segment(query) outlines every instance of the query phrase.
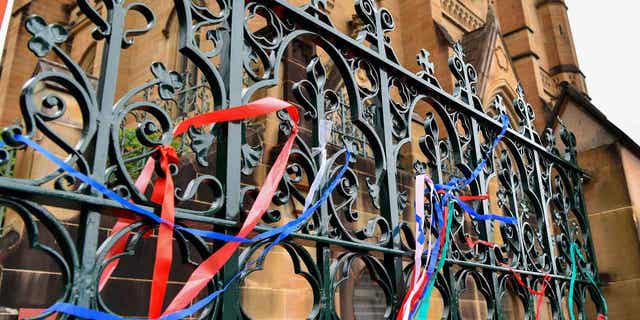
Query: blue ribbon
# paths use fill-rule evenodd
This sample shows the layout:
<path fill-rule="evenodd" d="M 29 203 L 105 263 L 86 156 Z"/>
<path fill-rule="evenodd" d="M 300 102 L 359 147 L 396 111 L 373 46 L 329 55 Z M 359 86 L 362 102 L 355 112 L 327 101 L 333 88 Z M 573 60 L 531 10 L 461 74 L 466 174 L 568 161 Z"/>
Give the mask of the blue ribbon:
<path fill-rule="evenodd" d="M 162 320 L 175 320 L 190 316 L 206 306 L 217 297 L 228 289 L 230 285 L 240 278 L 248 269 L 266 256 L 270 250 L 299 228 L 329 197 L 347 171 L 351 155 L 348 149 L 346 149 L 345 164 L 323 193 L 317 202 L 296 219 L 291 221 L 284 225 L 260 234 L 252 239 L 237 237 L 215 232 L 183 227 L 171 223 L 159 217 L 152 212 L 134 204 L 125 199 L 92 178 L 80 172 L 37 143 L 25 136 L 15 135 L 15 140 L 24 143 L 42 154 L 65 171 L 109 198 L 119 203 L 126 208 L 157 223 L 161 223 L 182 231 L 206 238 L 228 242 L 252 243 L 266 239 L 276 235 L 279 235 L 272 243 L 263 250 L 259 258 L 248 263 L 243 270 L 232 277 L 225 286 L 187 308 L 160 318 Z M 57 303 L 43 312 L 43 314 L 62 313 L 82 318 L 104 320 L 122 320 L 119 316 L 67 303 Z M 0 148 L 4 147 L 4 142 L 0 140 Z"/>
<path fill-rule="evenodd" d="M 298 218 L 289 222 L 278 229 L 283 229 L 278 236 L 262 253 L 258 260 L 259 260 L 265 257 L 267 252 L 292 233 L 296 231 L 302 223 L 304 223 L 329 197 L 331 193 L 336 187 L 346 172 L 350 161 L 351 155 L 347 147 L 345 150 L 345 163 L 337 175 L 323 192 L 320 198 L 314 205 L 309 208 Z M 259 240 L 268 238 L 278 233 L 274 229 L 261 234 L 253 238 Z"/>
<path fill-rule="evenodd" d="M 462 209 L 466 212 L 475 220 L 483 221 L 490 220 L 498 221 L 502 222 L 506 224 L 517 224 L 518 220 L 514 217 L 497 215 L 493 214 L 478 214 L 471 206 L 467 204 L 463 201 L 460 201 L 456 196 L 451 198 L 458 203 Z"/>
<path fill-rule="evenodd" d="M 234 275 L 226 285 L 188 308 L 160 318 L 162 320 L 177 320 L 191 315 L 204 307 L 228 289 L 230 285 L 246 273 L 247 268 L 266 256 L 269 251 L 280 242 L 298 229 L 329 196 L 348 168 L 350 154 L 347 149 L 345 164 L 339 173 L 324 192 L 319 200 L 299 217 L 282 226 L 263 233 L 250 240 L 245 238 L 231 236 L 216 232 L 187 228 L 175 225 L 159 217 L 154 213 L 132 203 L 117 194 L 102 184 L 80 172 L 26 136 L 14 135 L 15 140 L 24 143 L 39 152 L 62 169 L 109 198 L 119 203 L 126 208 L 157 223 L 163 223 L 176 229 L 206 238 L 228 242 L 250 243 L 266 239 L 277 234 L 279 235 L 271 244 L 264 249 L 259 258 L 247 264 L 244 270 Z M 481 215 L 456 197 L 453 192 L 467 186 L 477 178 L 487 164 L 484 158 L 478 165 L 468 179 L 454 178 L 445 185 L 437 184 L 435 189 L 447 191 L 441 202 L 436 199 L 437 220 L 440 226 L 444 227 L 442 203 L 446 205 L 450 199 L 455 201 L 476 220 L 497 220 L 513 224 L 518 223 L 516 218 L 493 215 Z M 83 318 L 103 320 L 118 320 L 123 319 L 118 316 L 66 303 L 57 303 L 46 310 L 43 314 L 58 312 Z M 428 268 L 428 275 L 431 283 L 440 246 L 439 235 L 438 233 Z M 508 119 L 505 114 L 501 116 L 503 128 L 494 141 L 489 152 L 493 151 L 505 134 L 508 127 Z M 5 144 L 0 141 L 0 149 Z M 417 308 L 411 311 L 412 317 Z M 424 291 L 420 301 L 424 299 Z"/>
<path fill-rule="evenodd" d="M 126 319 L 119 316 L 67 303 L 57 303 L 44 311 L 40 316 L 53 313 L 62 313 L 80 318 L 100 320 L 124 320 Z M 178 320 L 190 316 L 205 307 L 218 296 L 223 293 L 237 280 L 244 274 L 244 271 L 238 273 L 233 277 L 229 281 L 225 286 L 199 301 L 187 308 L 156 319 L 160 320 Z M 128 320 L 148 320 L 145 318 L 125 318 Z"/>
<path fill-rule="evenodd" d="M 479 214 L 469 205 L 460 199 L 453 193 L 471 184 L 482 172 L 486 166 L 487 160 L 486 160 L 504 137 L 509 125 L 509 119 L 504 113 L 501 116 L 502 127 L 500 132 L 493 141 L 491 148 L 487 152 L 485 158 L 482 159 L 472 173 L 468 178 L 453 177 L 447 184 L 434 184 L 436 191 L 444 190 L 446 192 L 441 201 L 434 197 L 434 207 L 437 213 L 437 220 L 440 228 L 445 228 L 443 217 L 443 206 L 447 206 L 449 201 L 454 201 L 475 220 L 494 220 L 509 224 L 517 224 L 518 220 L 513 217 L 503 216 L 492 214 Z M 430 285 L 434 281 L 433 274 L 435 270 L 437 257 L 440 249 L 440 231 L 434 244 L 427 271 L 427 276 Z M 418 301 L 410 313 L 409 319 L 413 318 L 414 314 L 418 311 L 422 302 L 426 297 L 427 290 L 424 290 Z M 425 188 L 425 193 L 431 191 Z"/>
<path fill-rule="evenodd" d="M 429 260 L 429 265 L 427 271 L 427 279 L 431 279 L 435 270 L 437 257 L 440 250 L 440 232 L 438 232 L 434 244 L 433 244 L 431 256 Z M 436 196 L 434 196 L 434 207 L 436 211 L 436 217 L 438 224 L 441 228 L 445 228 L 444 224 L 443 209 L 441 203 L 447 203 L 445 202 L 447 199 L 449 194 L 446 194 L 443 198 L 443 201 L 444 202 L 440 202 Z M 418 310 L 421 303 L 425 297 L 427 290 L 424 290 L 421 295 L 414 307 L 410 312 L 409 319 L 412 319 L 414 315 Z"/>
<path fill-rule="evenodd" d="M 25 144 L 39 152 L 62 169 L 83 182 L 92 187 L 97 191 L 120 204 L 131 211 L 142 216 L 150 219 L 159 224 L 165 224 L 177 230 L 183 231 L 205 238 L 227 242 L 253 243 L 270 237 L 283 232 L 288 228 L 290 228 L 289 224 L 275 228 L 259 235 L 252 239 L 243 238 L 212 231 L 189 228 L 173 224 L 163 219 L 152 212 L 145 209 L 127 200 L 92 178 L 80 172 L 34 141 L 25 136 L 19 135 L 14 136 L 15 140 Z M 348 150 L 347 157 L 350 157 Z"/>
<path fill-rule="evenodd" d="M 425 234 L 423 226 L 423 220 L 420 216 L 416 215 L 415 217 L 418 228 L 419 234 L 417 240 L 420 244 L 424 244 L 425 242 Z"/>
<path fill-rule="evenodd" d="M 457 177 L 452 178 L 447 184 L 435 184 L 436 191 L 445 190 L 452 200 L 456 201 L 473 219 L 482 221 L 491 220 L 499 221 L 508 224 L 517 224 L 517 219 L 513 217 L 504 216 L 493 214 L 479 214 L 470 206 L 453 194 L 453 192 L 461 189 L 471 184 L 482 172 L 486 166 L 486 158 L 481 160 L 470 176 L 466 179 Z M 493 142 L 491 148 L 487 153 L 487 157 L 498 145 L 504 136 L 508 128 L 509 121 L 507 115 L 501 115 L 502 129 Z M 447 205 L 445 201 L 443 205 Z"/>
<path fill-rule="evenodd" d="M 201 230 L 183 227 L 172 223 L 163 219 L 152 212 L 145 209 L 127 200 L 94 179 L 80 172 L 34 141 L 25 136 L 15 134 L 14 139 L 25 144 L 39 152 L 62 169 L 71 175 L 90 186 L 100 193 L 117 202 L 126 208 L 133 212 L 150 219 L 159 224 L 165 224 L 177 230 L 184 231 L 199 236 L 210 239 L 228 242 L 236 242 L 247 243 L 252 241 L 245 238 L 232 236 L 225 234 L 212 231 Z"/>

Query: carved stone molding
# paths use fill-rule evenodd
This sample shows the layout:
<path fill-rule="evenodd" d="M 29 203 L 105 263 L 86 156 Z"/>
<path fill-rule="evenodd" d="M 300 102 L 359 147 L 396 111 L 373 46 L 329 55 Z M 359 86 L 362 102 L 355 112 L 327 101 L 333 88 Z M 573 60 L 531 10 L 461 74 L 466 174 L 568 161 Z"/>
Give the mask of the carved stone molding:
<path fill-rule="evenodd" d="M 468 32 L 480 28 L 484 23 L 483 19 L 479 17 L 471 10 L 459 1 L 455 0 L 441 0 L 442 10 L 445 16 L 460 26 Z"/>
<path fill-rule="evenodd" d="M 549 94 L 552 95 L 557 95 L 557 84 L 545 70 L 541 68 L 540 71 L 541 78 L 544 90 Z"/>

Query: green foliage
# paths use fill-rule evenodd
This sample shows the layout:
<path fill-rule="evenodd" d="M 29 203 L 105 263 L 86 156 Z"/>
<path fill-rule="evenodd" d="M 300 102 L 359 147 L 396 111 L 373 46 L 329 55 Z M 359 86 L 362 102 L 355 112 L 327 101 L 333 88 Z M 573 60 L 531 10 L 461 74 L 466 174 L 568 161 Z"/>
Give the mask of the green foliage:
<path fill-rule="evenodd" d="M 149 151 L 140 143 L 136 133 L 137 128 L 133 127 L 131 128 L 126 128 L 120 132 L 120 138 L 123 143 L 123 151 L 125 160 L 141 156 L 145 151 Z M 139 159 L 141 160 L 131 161 L 125 163 L 126 168 L 130 175 L 135 179 L 140 173 L 147 159 Z M 180 137 L 175 137 L 172 141 L 171 145 L 178 151 L 182 145 L 182 141 Z M 149 136 L 153 139 L 159 139 L 162 133 L 158 132 Z"/>
<path fill-rule="evenodd" d="M 0 176 L 5 177 L 9 177 L 13 176 L 13 171 L 15 167 L 16 161 L 16 155 L 15 151 L 8 151 L 9 155 L 9 160 L 4 163 L 0 165 Z M 0 236 L 3 231 L 4 221 L 4 217 L 6 213 L 6 207 L 0 207 Z"/>
<path fill-rule="evenodd" d="M 123 152 L 125 161 L 127 159 L 134 158 L 140 156 L 144 152 L 144 148 L 138 139 L 136 135 L 136 128 L 126 128 L 120 132 L 120 140 L 123 141 Z M 142 169 L 144 159 L 141 160 L 125 162 L 125 165 L 128 173 L 132 176 L 132 178 L 136 179 Z"/>

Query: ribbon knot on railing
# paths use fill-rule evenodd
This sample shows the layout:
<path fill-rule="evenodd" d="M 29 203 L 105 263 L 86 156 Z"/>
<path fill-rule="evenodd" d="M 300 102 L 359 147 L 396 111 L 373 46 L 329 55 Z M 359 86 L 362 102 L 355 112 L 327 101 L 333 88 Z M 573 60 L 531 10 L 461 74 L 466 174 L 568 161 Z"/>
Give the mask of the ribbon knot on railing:
<path fill-rule="evenodd" d="M 165 145 L 161 145 L 156 147 L 156 151 L 157 150 L 161 160 L 162 162 L 165 158 L 169 165 L 170 164 L 178 164 L 180 161 L 180 159 L 175 148 L 172 146 Z"/>
<path fill-rule="evenodd" d="M 236 121 L 267 114 L 275 111 L 286 110 L 290 117 L 290 134 L 267 176 L 261 189 L 237 235 L 232 235 L 183 227 L 175 224 L 174 184 L 171 165 L 179 164 L 179 157 L 175 149 L 168 145 L 158 146 L 137 179 L 135 187 L 144 194 L 152 178 L 158 163 L 151 201 L 161 206 L 161 216 L 125 199 L 104 185 L 84 174 L 34 141 L 16 131 L 12 135 L 3 134 L 3 139 L 13 146 L 28 145 L 56 164 L 62 169 L 104 195 L 116 201 L 124 208 L 124 215 L 113 228 L 113 233 L 123 229 L 137 219 L 130 214 L 135 213 L 159 224 L 156 254 L 149 307 L 149 318 L 173 320 L 189 316 L 200 310 L 229 288 L 232 283 L 246 276 L 249 272 L 249 268 L 255 266 L 276 245 L 300 227 L 330 196 L 347 170 L 351 157 L 348 147 L 344 152 L 344 166 L 323 189 L 324 178 L 330 178 L 326 147 L 331 130 L 331 122 L 320 122 L 319 138 L 320 165 L 305 200 L 303 212 L 299 217 L 281 226 L 260 234 L 252 238 L 248 238 L 268 207 L 281 179 L 285 173 L 289 156 L 298 133 L 298 112 L 295 106 L 277 99 L 267 98 L 239 107 L 216 111 L 191 118 L 180 123 L 174 130 L 174 137 L 183 134 L 191 127 L 197 128 L 214 123 Z M 436 276 L 444 265 L 449 245 L 449 236 L 456 203 L 475 220 L 495 220 L 510 224 L 517 224 L 517 218 L 490 214 L 479 214 L 465 201 L 488 200 L 488 195 L 464 196 L 459 192 L 470 185 L 484 170 L 489 153 L 493 151 L 506 132 L 509 120 L 503 115 L 502 120 L 503 126 L 490 149 L 468 178 L 454 178 L 446 184 L 434 184 L 425 174 L 416 178 L 416 241 L 415 264 L 411 286 L 402 304 L 398 319 L 426 318 L 429 307 L 429 297 L 435 285 Z M 219 241 L 224 241 L 224 245 L 201 263 L 178 294 L 163 313 L 163 306 L 173 254 L 173 234 L 176 230 Z M 234 253 L 241 243 L 253 243 L 275 237 L 256 260 L 249 262 L 222 287 L 201 300 L 193 302 L 202 289 L 207 286 Z M 105 320 L 122 319 L 114 315 L 67 303 L 57 303 L 45 311 L 41 316 L 46 316 L 56 312 L 64 313 L 78 317 Z M 424 227 L 424 192 L 430 195 L 431 209 L 436 211 L 437 225 L 440 229 L 432 246 L 431 232 Z M 569 293 L 569 309 L 572 310 L 572 299 L 577 271 L 576 256 L 584 260 L 576 244 L 571 244 L 572 274 Z M 119 262 L 117 258 L 106 265 L 101 276 L 99 288 L 103 288 Z M 549 278 L 546 274 L 540 290 L 526 287 L 531 294 L 538 296 L 536 311 L 537 316 Z M 128 241 L 128 234 L 119 239 L 107 256 L 108 259 L 120 254 Z M 471 248 L 479 244 L 494 246 L 491 242 L 465 238 Z M 429 235 L 424 270 L 422 266 L 427 231 Z M 599 319 L 606 318 L 607 308 L 603 298 L 604 313 L 599 315 Z M 598 288 L 592 276 L 587 270 L 586 274 L 592 284 Z M 520 285 L 525 285 L 524 281 L 514 272 L 516 279 Z M 315 203 L 315 192 L 324 190 Z"/>
<path fill-rule="evenodd" d="M 111 232 L 115 234 L 138 219 L 133 213 L 157 223 L 159 227 L 149 309 L 149 318 L 168 320 L 180 319 L 191 315 L 200 310 L 229 288 L 231 284 L 248 274 L 248 269 L 256 264 L 257 260 L 248 263 L 222 287 L 201 300 L 192 302 L 211 281 L 242 243 L 253 243 L 273 237 L 273 241 L 262 252 L 261 259 L 276 245 L 298 229 L 330 196 L 348 169 L 351 157 L 348 147 L 344 150 L 344 164 L 338 173 L 323 187 L 324 180 L 330 178 L 326 147 L 331 131 L 331 122 L 321 120 L 319 132 L 320 165 L 305 200 L 303 213 L 297 218 L 281 226 L 259 234 L 253 238 L 248 238 L 268 208 L 282 178 L 285 174 L 289 156 L 298 133 L 298 108 L 287 102 L 273 98 L 264 98 L 242 106 L 215 111 L 184 120 L 173 130 L 174 137 L 183 134 L 191 127 L 199 128 L 210 124 L 242 120 L 282 110 L 286 110 L 290 118 L 289 135 L 266 178 L 237 236 L 211 231 L 188 228 L 175 224 L 174 184 L 170 165 L 179 163 L 179 157 L 172 146 L 158 146 L 154 155 L 150 157 L 135 183 L 135 187 L 141 192 L 145 193 L 158 162 L 159 166 L 153 187 L 152 202 L 161 205 L 161 216 L 124 198 L 103 184 L 81 172 L 33 140 L 17 131 L 10 134 L 11 146 L 26 145 L 39 152 L 62 169 L 107 197 L 117 202 L 125 209 Z M 221 248 L 201 262 L 184 286 L 164 312 L 162 310 L 173 254 L 173 230 L 190 233 L 197 236 L 224 242 Z M 121 318 L 115 315 L 67 303 L 56 303 L 39 316 L 44 317 L 56 312 L 63 313 L 82 318 L 108 320 Z M 126 234 L 116 242 L 105 258 L 112 261 L 104 267 L 99 284 L 101 291 L 118 264 L 117 258 L 125 249 L 130 234 Z M 321 196 L 314 202 L 318 190 L 322 190 Z"/>
<path fill-rule="evenodd" d="M 488 200 L 488 195 L 467 196 L 459 195 L 461 191 L 475 181 L 482 172 L 486 166 L 487 160 L 504 136 L 508 128 L 509 122 L 507 115 L 501 115 L 502 127 L 489 149 L 468 177 L 454 177 L 448 182 L 444 184 L 434 184 L 427 175 L 419 175 L 416 179 L 415 205 L 416 209 L 416 238 L 413 277 L 396 319 L 401 320 L 413 319 L 415 315 L 419 319 L 426 318 L 429 307 L 429 298 L 435 285 L 435 278 L 444 265 L 446 258 L 449 240 L 449 234 L 454 213 L 454 203 L 458 205 L 475 220 L 494 220 L 509 224 L 517 224 L 517 218 L 492 214 L 479 214 L 465 201 Z M 424 194 L 430 194 L 430 207 L 436 211 L 435 218 L 440 229 L 435 242 L 431 247 L 431 232 L 422 226 L 425 220 L 424 209 Z M 422 271 L 422 260 L 424 252 L 424 247 L 427 231 L 429 235 L 429 243 L 427 247 L 425 269 Z M 428 188 L 424 188 L 427 181 Z M 441 194 L 441 199 L 437 196 Z"/>

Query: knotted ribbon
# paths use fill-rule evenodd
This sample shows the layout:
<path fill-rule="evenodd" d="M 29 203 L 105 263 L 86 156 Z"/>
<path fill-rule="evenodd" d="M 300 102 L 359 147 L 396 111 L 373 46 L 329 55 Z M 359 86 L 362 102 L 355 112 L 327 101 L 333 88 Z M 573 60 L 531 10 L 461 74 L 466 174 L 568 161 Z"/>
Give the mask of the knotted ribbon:
<path fill-rule="evenodd" d="M 293 121 L 291 133 L 272 168 L 252 208 L 243 228 L 248 234 L 255 226 L 268 207 L 270 199 L 264 204 L 266 199 L 271 198 L 275 192 L 279 179 L 283 176 L 288 157 L 298 132 L 298 113 L 296 108 L 287 102 L 271 98 L 265 98 L 240 107 L 231 108 L 207 113 L 182 121 L 175 129 L 173 135 L 178 136 L 184 133 L 191 127 L 197 128 L 215 123 L 242 120 L 268 114 L 280 110 L 286 109 Z M 161 315 L 173 254 L 172 246 L 173 242 L 173 229 L 166 224 L 161 224 L 159 228 L 149 308 L 149 318 L 157 318 Z M 173 193 L 174 187 L 169 166 L 169 162 L 178 163 L 178 158 L 174 148 L 170 146 L 159 146 L 158 150 L 160 154 L 160 166 L 163 173 L 156 181 L 151 201 L 162 204 L 161 218 L 173 224 L 175 212 L 175 206 Z M 123 250 L 125 246 L 121 245 L 109 252 L 111 256 L 118 254 L 118 250 Z M 110 273 L 100 279 L 102 288 Z M 117 221 L 116 226 L 123 225 L 124 221 Z M 115 266 L 108 271 L 112 273 Z M 236 248 L 240 243 L 235 241 Z M 243 239 L 246 234 L 238 237 Z M 225 264 L 228 259 L 222 259 Z"/>
<path fill-rule="evenodd" d="M 401 309 L 396 318 L 399 320 L 407 320 L 413 303 L 414 303 L 414 297 L 419 296 L 423 289 L 427 274 L 427 270 L 422 268 L 422 256 L 424 252 L 425 238 L 424 222 L 425 218 L 424 205 L 425 207 L 424 194 L 420 191 L 425 189 L 425 181 L 428 183 L 430 191 L 430 200 L 431 208 L 433 209 L 435 193 L 435 188 L 431 179 L 426 175 L 420 175 L 416 177 L 415 186 L 415 198 L 414 202 L 416 212 L 415 216 L 416 222 L 416 238 L 414 256 L 414 266 L 411 285 L 407 292 L 401 305 Z M 428 251 L 426 255 L 429 259 L 431 252 L 431 247 L 432 233 L 428 231 L 429 237 L 429 242 L 427 246 Z M 425 267 L 428 265 L 429 261 L 427 260 Z"/>
<path fill-rule="evenodd" d="M 151 286 L 151 293 L 149 307 L 149 318 L 157 318 L 161 313 L 165 296 L 173 255 L 173 228 L 165 224 L 160 224 L 159 227 L 156 245 L 156 251 L 152 281 Z M 158 146 L 159 162 L 162 173 L 157 179 L 154 188 L 151 200 L 156 203 L 161 203 L 161 218 L 173 224 L 175 218 L 174 185 L 170 167 L 170 163 L 177 164 L 179 159 L 174 148 L 170 146 Z"/>
<path fill-rule="evenodd" d="M 573 303 L 574 291 L 577 274 L 577 265 L 576 254 L 581 261 L 586 261 L 585 257 L 582 254 L 578 246 L 575 242 L 572 242 L 570 246 L 571 273 L 569 290 L 568 301 L 568 307 L 571 320 L 575 320 L 575 317 L 573 307 Z M 592 274 L 587 270 L 583 270 L 588 279 L 590 283 L 594 286 L 598 293 L 601 298 L 602 307 L 604 312 L 598 315 L 598 320 L 607 320 L 608 308 L 606 301 L 595 280 Z"/>
<path fill-rule="evenodd" d="M 529 293 L 535 296 L 537 296 L 535 314 L 535 319 L 538 320 L 540 319 L 540 311 L 542 304 L 544 300 L 546 289 L 551 278 L 550 274 L 545 274 L 542 281 L 543 281 L 540 290 L 535 290 L 527 285 L 521 277 L 516 271 L 506 264 L 502 264 L 503 266 L 508 268 L 512 273 L 518 284 L 523 287 L 526 288 Z"/>
<path fill-rule="evenodd" d="M 327 121 L 323 121 L 320 125 L 320 144 L 319 148 L 321 152 L 321 164 L 316 178 L 312 184 L 305 202 L 305 209 L 302 216 L 280 228 L 261 234 L 253 239 L 252 242 L 265 239 L 280 232 L 278 238 L 267 248 L 262 252 L 261 258 L 283 239 L 296 230 L 302 222 L 306 221 L 319 205 L 318 203 L 312 210 L 305 210 L 311 205 L 315 193 L 319 188 L 328 168 L 326 161 L 326 146 L 331 130 L 331 123 Z M 180 134 L 184 132 L 191 125 L 217 120 L 214 114 L 206 114 L 201 116 L 190 119 L 177 126 L 175 133 Z M 201 269 L 202 265 L 192 275 L 186 286 L 176 297 L 172 305 L 188 303 L 191 299 L 188 297 L 196 290 L 188 291 L 184 290 L 189 287 L 193 288 L 194 281 L 199 281 L 193 276 Z M 339 180 L 346 170 L 350 155 L 347 149 L 346 157 L 347 157 L 345 165 L 330 187 L 324 195 L 321 201 L 326 201 L 330 193 L 336 186 Z M 210 262 L 214 263 L 216 262 L 212 259 L 217 253 L 202 263 L 207 264 Z M 289 153 L 290 149 L 285 147 L 280 155 Z M 216 274 L 209 270 L 210 274 L 207 283 Z M 171 313 L 171 304 L 169 308 L 164 314 Z M 230 248 L 229 243 L 222 248 Z M 209 301 L 216 297 L 211 295 Z M 268 198 L 272 198 L 273 192 Z M 222 264 L 226 263 L 225 259 Z M 225 290 L 221 290 L 218 294 Z M 261 199 L 259 194 L 258 199 Z"/>
<path fill-rule="evenodd" d="M 232 247 L 248 241 L 244 236 L 253 230 L 258 221 L 266 210 L 280 180 L 284 173 L 290 152 L 298 132 L 298 113 L 296 108 L 290 104 L 274 98 L 265 98 L 243 106 L 208 113 L 184 121 L 177 126 L 174 132 L 174 136 L 182 134 L 191 126 L 199 127 L 209 124 L 220 122 L 241 120 L 270 113 L 281 110 L 287 110 L 293 122 L 291 133 L 281 152 L 268 175 L 264 185 L 259 194 L 241 231 L 242 236 L 234 237 L 214 232 L 191 229 L 174 225 L 175 207 L 173 193 L 173 183 L 169 166 L 170 163 L 177 163 L 178 159 L 174 149 L 170 147 L 158 147 L 161 168 L 163 173 L 156 181 L 152 198 L 153 202 L 162 204 L 161 217 L 158 218 L 155 214 L 129 202 L 98 182 L 80 172 L 26 136 L 15 135 L 15 140 L 23 143 L 33 148 L 55 163 L 61 168 L 101 193 L 117 201 L 122 205 L 134 212 L 160 223 L 156 259 L 154 267 L 154 280 L 152 284 L 152 295 L 150 303 L 150 317 L 155 318 L 161 312 L 172 256 L 172 246 L 173 230 L 178 229 L 218 240 L 229 241 L 234 241 L 235 245 L 223 247 L 225 253 Z M 100 288 L 104 287 L 104 284 L 117 265 L 117 259 L 107 266 L 107 274 L 101 278 Z M 138 181 L 140 190 L 147 184 L 152 170 L 144 171 Z M 109 253 L 109 256 L 114 256 L 123 250 L 127 240 L 117 243 L 115 251 Z M 119 220 L 116 226 L 121 228 L 131 221 Z M 151 159 L 145 168 L 152 168 Z"/>
<path fill-rule="evenodd" d="M 253 240 L 262 240 L 277 234 L 279 236 L 263 250 L 258 258 L 247 263 L 242 270 L 234 275 L 225 286 L 185 309 L 166 314 L 159 318 L 161 320 L 177 320 L 192 315 L 196 312 L 204 307 L 229 288 L 231 284 L 245 276 L 250 270 L 254 266 L 260 261 L 277 245 L 284 239 L 292 233 L 299 229 L 302 224 L 307 221 L 312 214 L 325 202 L 336 187 L 346 172 L 347 171 L 351 155 L 347 148 L 345 151 L 345 163 L 339 172 L 324 191 L 320 199 L 307 209 L 297 219 L 290 221 L 286 224 L 278 229 L 282 229 L 279 234 L 274 232 L 277 228 L 259 235 Z M 323 176 L 319 173 L 323 171 L 322 166 L 313 182 L 322 180 Z M 305 203 L 309 203 L 309 200 L 313 198 L 313 194 L 310 192 L 307 197 Z"/>
<path fill-rule="evenodd" d="M 296 108 L 287 102 L 272 98 L 265 98 L 239 108 L 227 109 L 197 116 L 186 120 L 176 127 L 173 135 L 179 135 L 185 132 L 191 126 L 199 127 L 208 124 L 229 121 L 236 121 L 267 114 L 280 110 L 286 109 L 292 119 L 292 131 L 268 174 L 260 191 L 249 212 L 247 217 L 239 231 L 237 237 L 247 237 L 253 230 L 268 207 L 281 179 L 285 172 L 290 152 L 298 132 L 298 112 Z M 233 255 L 240 244 L 239 242 L 227 242 L 217 251 L 201 263 L 191 275 L 187 282 L 170 304 L 163 315 L 167 315 L 178 311 L 188 305 L 211 280 Z"/>
<path fill-rule="evenodd" d="M 418 318 L 426 318 L 429 306 L 429 300 L 424 298 L 430 296 L 435 284 L 434 272 L 439 272 L 446 260 L 446 255 L 449 238 L 448 235 L 449 222 L 453 213 L 453 204 L 456 203 L 475 220 L 495 220 L 510 224 L 517 224 L 517 219 L 513 217 L 508 217 L 492 214 L 479 214 L 469 205 L 464 202 L 466 200 L 484 200 L 488 198 L 486 195 L 474 196 L 457 196 L 455 193 L 471 184 L 481 173 L 484 169 L 486 165 L 487 159 L 503 138 L 508 128 L 509 122 L 508 118 L 504 113 L 501 117 L 502 126 L 501 130 L 494 140 L 490 148 L 478 165 L 468 178 L 455 177 L 445 184 L 435 184 L 435 190 L 443 196 L 441 201 L 434 197 L 435 208 L 437 212 L 438 224 L 440 228 L 439 236 L 434 246 L 429 262 L 426 279 L 427 283 L 427 290 L 422 291 L 422 295 L 413 303 L 408 318 L 413 318 L 416 311 L 418 311 Z M 438 266 L 436 271 L 436 261 L 441 247 L 443 247 Z M 444 221 L 448 224 L 444 227 Z M 403 314 L 403 320 L 407 317 Z M 403 313 L 407 313 L 405 308 Z M 416 239 L 420 238 L 419 234 Z M 421 291 L 422 287 L 417 290 Z"/>

